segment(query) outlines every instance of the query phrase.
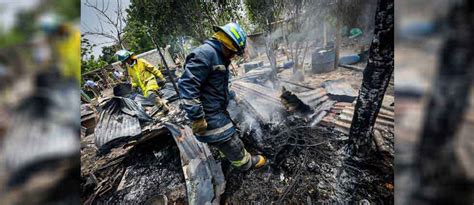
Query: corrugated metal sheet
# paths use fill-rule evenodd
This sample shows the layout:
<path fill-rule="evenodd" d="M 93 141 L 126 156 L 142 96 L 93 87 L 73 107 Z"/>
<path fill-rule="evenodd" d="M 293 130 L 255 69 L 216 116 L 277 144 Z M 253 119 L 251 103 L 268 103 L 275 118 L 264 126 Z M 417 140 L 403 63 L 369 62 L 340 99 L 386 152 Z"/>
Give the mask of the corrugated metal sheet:
<path fill-rule="evenodd" d="M 327 95 L 327 92 L 322 88 L 317 88 L 317 89 L 306 91 L 307 92 L 294 93 L 300 100 L 311 108 L 314 109 L 316 108 L 324 102 L 325 102 L 330 99 L 329 98 Z"/>
<path fill-rule="evenodd" d="M 272 70 L 270 67 L 259 67 L 261 68 L 253 69 L 246 73 L 242 76 L 235 78 L 233 78 L 230 80 L 231 82 L 238 81 L 256 82 L 260 80 L 260 79 L 263 81 L 267 80 L 271 74 Z"/>
<path fill-rule="evenodd" d="M 258 84 L 247 82 L 237 81 L 232 84 L 232 88 L 241 99 L 241 104 L 245 107 L 245 111 L 250 113 L 257 118 L 257 121 L 262 124 L 268 124 L 279 119 L 283 120 L 282 118 L 287 109 L 282 103 L 282 99 L 289 103 L 295 110 L 289 109 L 290 112 L 295 111 L 303 112 L 310 123 L 313 126 L 319 123 L 332 107 L 335 101 L 330 100 L 325 89 L 323 88 L 317 88 L 303 92 L 295 93 L 288 91 L 283 87 L 281 91 L 268 88 Z"/>
<path fill-rule="evenodd" d="M 220 200 L 220 195 L 224 193 L 225 189 L 225 179 L 220 165 L 216 163 L 207 145 L 196 140 L 190 127 L 186 126 L 182 128 L 172 124 L 166 124 L 166 126 L 171 132 L 180 151 L 180 155 L 182 163 L 183 172 L 185 177 L 188 196 L 188 204 L 218 204 Z"/>
<path fill-rule="evenodd" d="M 352 87 L 350 84 L 341 79 L 337 80 L 329 80 L 322 83 L 322 87 L 324 87 L 330 98 L 339 102 L 352 102 L 357 98 L 358 94 Z"/>
<path fill-rule="evenodd" d="M 293 93 L 284 90 L 284 94 L 282 94 L 282 98 L 287 98 L 287 100 L 300 105 L 293 105 L 301 108 L 302 106 L 304 112 L 312 114 L 307 116 L 311 126 L 314 126 L 319 123 L 332 107 L 335 101 L 330 100 L 324 88 L 317 88 L 312 90 L 297 93 Z"/>
<path fill-rule="evenodd" d="M 103 151 L 106 151 L 110 148 L 115 145 L 113 142 L 119 140 L 125 140 L 139 136 L 142 130 L 140 122 L 145 122 L 153 120 L 143 109 L 137 102 L 127 98 L 117 97 L 113 97 L 100 108 L 99 119 L 95 131 L 95 143 L 98 148 Z"/>
<path fill-rule="evenodd" d="M 355 108 L 355 104 L 342 102 L 337 102 L 326 117 L 322 120 L 325 126 L 334 126 L 334 128 L 339 130 L 347 134 L 349 134 L 351 124 Z M 374 128 L 380 130 L 388 128 L 394 128 L 394 115 L 393 96 L 385 96 L 385 97 L 378 115 L 376 121 Z"/>

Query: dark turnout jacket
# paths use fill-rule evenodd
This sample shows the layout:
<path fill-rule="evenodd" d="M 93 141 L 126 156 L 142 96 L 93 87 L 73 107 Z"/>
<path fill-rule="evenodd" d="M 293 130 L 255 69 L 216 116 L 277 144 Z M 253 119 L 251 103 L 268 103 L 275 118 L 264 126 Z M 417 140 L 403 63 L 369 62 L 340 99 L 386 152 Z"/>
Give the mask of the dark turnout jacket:
<path fill-rule="evenodd" d="M 229 82 L 230 72 L 228 68 L 230 61 L 226 61 L 222 55 L 221 44 L 215 40 L 207 40 L 200 46 L 196 48 L 187 56 L 184 68 L 184 72 L 178 82 L 179 91 L 184 104 L 184 108 L 187 113 L 188 118 L 192 121 L 202 118 L 205 118 L 208 124 L 205 134 L 201 136 L 196 135 L 199 141 L 206 142 L 216 142 L 225 140 L 231 137 L 236 131 L 236 130 L 226 110 L 229 100 Z"/>

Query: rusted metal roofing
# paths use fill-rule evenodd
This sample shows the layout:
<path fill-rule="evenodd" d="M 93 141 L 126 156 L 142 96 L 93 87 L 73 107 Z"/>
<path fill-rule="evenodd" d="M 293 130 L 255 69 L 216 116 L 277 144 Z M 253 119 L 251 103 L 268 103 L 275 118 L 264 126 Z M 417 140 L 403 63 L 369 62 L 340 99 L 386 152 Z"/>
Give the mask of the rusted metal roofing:
<path fill-rule="evenodd" d="M 355 104 L 351 103 L 343 102 L 337 102 L 330 111 L 328 115 L 323 118 L 323 124 L 327 126 L 334 126 L 334 128 L 339 130 L 349 135 L 349 132 L 355 108 Z M 379 130 L 389 128 L 394 129 L 394 115 L 393 96 L 385 96 L 384 100 L 376 120 L 375 124 L 374 129 Z"/>

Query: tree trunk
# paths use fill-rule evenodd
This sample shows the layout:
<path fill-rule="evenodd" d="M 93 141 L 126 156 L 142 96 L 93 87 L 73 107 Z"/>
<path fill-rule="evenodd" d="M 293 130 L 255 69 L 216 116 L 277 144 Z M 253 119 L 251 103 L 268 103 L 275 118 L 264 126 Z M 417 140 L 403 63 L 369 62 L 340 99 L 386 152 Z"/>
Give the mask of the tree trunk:
<path fill-rule="evenodd" d="M 474 202 L 474 181 L 461 172 L 462 168 L 459 163 L 463 159 L 458 159 L 455 154 L 456 135 L 463 121 L 464 114 L 469 105 L 469 93 L 474 74 L 474 48 L 474 25 L 472 21 L 474 17 L 474 11 L 470 9 L 474 5 L 472 1 L 463 0 L 463 3 L 454 5 L 447 17 L 446 28 L 446 38 L 440 54 L 440 64 L 435 78 L 432 92 L 426 108 L 423 128 L 420 143 L 418 149 L 417 166 L 420 176 L 420 182 L 418 192 L 415 197 L 416 204 L 461 204 Z"/>
<path fill-rule="evenodd" d="M 341 17 L 337 17 L 336 30 L 335 45 L 335 60 L 334 69 L 336 69 L 338 68 L 339 60 L 340 47 L 342 35 L 341 37 Z"/>
<path fill-rule="evenodd" d="M 326 48 L 327 46 L 327 26 L 325 20 L 323 23 L 323 47 Z"/>
<path fill-rule="evenodd" d="M 272 81 L 276 80 L 277 76 L 277 69 L 275 53 L 275 43 L 271 36 L 271 32 L 268 32 L 266 39 L 266 53 L 270 63 L 272 70 L 271 77 L 270 75 L 271 81 Z"/>
<path fill-rule="evenodd" d="M 351 147 L 354 154 L 360 157 L 367 156 L 372 150 L 372 132 L 376 118 L 380 109 L 384 95 L 394 69 L 394 19 L 394 5 L 393 0 L 379 0 L 375 20 L 375 24 L 374 37 L 370 49 L 369 58 L 368 63 L 363 73 L 363 81 L 360 89 L 350 130 Z"/>

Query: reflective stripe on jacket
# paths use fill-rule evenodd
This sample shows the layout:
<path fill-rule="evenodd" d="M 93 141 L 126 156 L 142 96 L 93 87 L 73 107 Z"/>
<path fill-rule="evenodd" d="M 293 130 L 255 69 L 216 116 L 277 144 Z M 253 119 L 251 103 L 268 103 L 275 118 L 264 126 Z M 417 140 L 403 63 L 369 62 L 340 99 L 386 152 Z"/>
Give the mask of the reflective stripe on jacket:
<path fill-rule="evenodd" d="M 127 71 L 131 82 L 133 87 L 139 87 L 141 90 L 143 95 L 146 97 L 148 96 L 148 91 L 153 91 L 153 90 L 157 91 L 159 88 L 156 78 L 157 77 L 163 81 L 165 81 L 165 79 L 160 71 L 152 65 L 143 59 L 138 59 L 134 66 L 126 66 L 128 67 Z"/>
<path fill-rule="evenodd" d="M 178 85 L 184 108 L 187 113 L 188 118 L 193 121 L 204 117 L 208 124 L 207 130 L 205 134 L 200 136 L 196 135 L 198 140 L 204 142 L 215 142 L 225 140 L 232 136 L 236 131 L 234 126 L 226 110 L 229 100 L 229 91 L 228 86 L 230 73 L 228 67 L 231 61 L 225 61 L 222 55 L 221 44 L 215 40 L 206 40 L 204 44 L 194 49 L 186 58 L 183 74 L 179 80 Z"/>

